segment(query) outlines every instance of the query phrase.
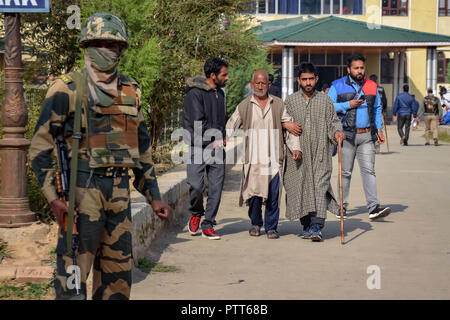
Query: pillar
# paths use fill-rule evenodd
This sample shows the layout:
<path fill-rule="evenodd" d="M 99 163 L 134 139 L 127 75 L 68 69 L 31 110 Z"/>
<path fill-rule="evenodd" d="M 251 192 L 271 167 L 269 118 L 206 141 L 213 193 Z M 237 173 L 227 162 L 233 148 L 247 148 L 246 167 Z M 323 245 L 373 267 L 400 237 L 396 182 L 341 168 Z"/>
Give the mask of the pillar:
<path fill-rule="evenodd" d="M 433 89 L 433 93 L 436 94 L 437 94 L 437 51 L 436 47 L 433 47 L 431 50 L 431 57 L 432 55 L 431 64 L 431 88 Z"/>
<path fill-rule="evenodd" d="M 288 95 L 292 94 L 294 91 L 294 48 L 289 48 L 288 63 Z"/>
<path fill-rule="evenodd" d="M 288 71 L 288 59 L 289 53 L 288 48 L 284 47 L 282 51 L 282 89 L 282 99 L 285 100 L 288 94 L 288 76 L 289 78 Z"/>
<path fill-rule="evenodd" d="M 405 52 L 401 51 L 399 55 L 399 75 L 398 88 L 399 92 L 403 92 L 404 79 L 405 67 Z"/>
<path fill-rule="evenodd" d="M 393 96 L 392 105 L 394 105 L 395 99 L 397 96 L 399 92 L 399 85 L 398 87 L 399 81 L 399 55 L 397 51 L 395 51 L 394 54 L 394 62 L 393 89 Z"/>
<path fill-rule="evenodd" d="M 5 40 L 5 52 L 4 56 L 5 66 L 5 98 L 2 107 L 1 114 L 1 118 L 3 126 L 3 138 L 0 142 L 1 162 L 0 214 L 0 227 L 19 227 L 29 225 L 36 221 L 36 217 L 34 213 L 29 210 L 29 203 L 27 195 L 27 150 L 30 143 L 24 136 L 28 119 L 27 111 L 25 107 L 23 83 L 23 69 L 21 57 L 22 49 L 20 31 L 20 14 L 14 13 L 4 13 Z"/>

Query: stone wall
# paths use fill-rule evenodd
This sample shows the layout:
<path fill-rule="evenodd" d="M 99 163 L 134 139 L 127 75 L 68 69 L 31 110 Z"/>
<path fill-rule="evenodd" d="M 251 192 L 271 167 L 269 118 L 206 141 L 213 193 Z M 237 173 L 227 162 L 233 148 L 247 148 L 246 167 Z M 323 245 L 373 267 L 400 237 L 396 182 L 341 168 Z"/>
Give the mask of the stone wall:
<path fill-rule="evenodd" d="M 181 223 L 186 212 L 187 206 L 189 199 L 189 187 L 187 183 L 186 170 L 186 165 L 178 165 L 178 166 L 159 177 L 158 178 L 158 183 L 161 195 L 163 201 L 170 205 L 172 209 L 172 213 L 167 221 L 164 221 L 155 215 L 149 204 L 147 204 L 145 198 L 137 192 L 131 193 L 132 203 L 131 207 L 132 211 L 132 217 L 133 231 L 132 238 L 134 263 L 137 264 L 139 258 L 145 257 L 149 247 L 154 240 L 167 231 L 170 226 L 176 224 Z M 231 144 L 229 142 L 226 148 L 227 157 L 227 171 L 235 164 L 228 160 L 232 158 L 239 159 L 242 153 L 242 137 L 236 137 Z"/>

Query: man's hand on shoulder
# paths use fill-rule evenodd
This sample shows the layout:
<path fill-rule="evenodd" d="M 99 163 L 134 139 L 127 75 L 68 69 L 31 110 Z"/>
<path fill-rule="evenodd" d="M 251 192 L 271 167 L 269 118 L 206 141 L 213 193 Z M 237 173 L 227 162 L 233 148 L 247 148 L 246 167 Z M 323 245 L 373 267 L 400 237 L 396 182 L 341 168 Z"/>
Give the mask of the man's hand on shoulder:
<path fill-rule="evenodd" d="M 171 208 L 166 204 L 160 200 L 154 200 L 151 202 L 151 206 L 153 210 L 158 217 L 162 219 L 168 219 L 169 214 L 171 210 Z"/>
<path fill-rule="evenodd" d="M 302 126 L 299 124 L 295 122 L 287 122 L 283 123 L 283 125 L 285 128 L 287 130 L 292 134 L 295 136 L 300 136 L 302 133 Z"/>

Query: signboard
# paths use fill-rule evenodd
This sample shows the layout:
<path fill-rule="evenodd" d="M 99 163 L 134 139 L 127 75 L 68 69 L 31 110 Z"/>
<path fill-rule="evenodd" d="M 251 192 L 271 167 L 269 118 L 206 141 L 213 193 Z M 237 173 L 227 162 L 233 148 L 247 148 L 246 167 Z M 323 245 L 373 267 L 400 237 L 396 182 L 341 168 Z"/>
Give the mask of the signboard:
<path fill-rule="evenodd" d="M 21 13 L 46 12 L 50 12 L 50 0 L 0 0 L 0 12 Z"/>

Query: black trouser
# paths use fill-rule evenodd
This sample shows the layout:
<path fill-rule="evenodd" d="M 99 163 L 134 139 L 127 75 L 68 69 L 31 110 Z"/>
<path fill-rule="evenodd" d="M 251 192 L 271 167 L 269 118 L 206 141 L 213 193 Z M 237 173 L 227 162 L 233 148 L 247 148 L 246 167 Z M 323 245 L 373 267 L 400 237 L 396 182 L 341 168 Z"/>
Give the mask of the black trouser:
<path fill-rule="evenodd" d="M 204 219 L 201 224 L 202 231 L 211 228 L 216 224 L 215 219 L 219 208 L 224 181 L 225 171 L 225 160 L 222 164 L 216 163 L 207 163 L 195 164 L 192 157 L 192 163 L 187 165 L 187 182 L 189 185 L 190 202 L 189 211 L 196 216 L 204 216 Z M 203 194 L 205 187 L 205 171 L 208 185 L 207 190 L 207 196 L 206 211 L 203 204 Z M 224 153 L 223 148 L 220 152 Z"/>
<path fill-rule="evenodd" d="M 304 228 L 305 228 L 314 224 L 318 224 L 321 230 L 322 229 L 323 229 L 325 223 L 325 219 L 323 218 L 319 218 L 316 216 L 316 212 L 310 212 L 309 214 L 300 218 L 300 222 Z"/>
<path fill-rule="evenodd" d="M 404 138 L 404 142 L 408 143 L 410 129 L 411 121 L 411 114 L 406 114 L 404 115 L 399 115 L 397 120 L 398 128 L 398 132 L 401 138 L 405 137 Z M 405 134 L 403 131 L 403 127 L 405 127 Z"/>
<path fill-rule="evenodd" d="M 266 232 L 270 230 L 277 230 L 278 223 L 280 210 L 278 201 L 279 197 L 280 178 L 278 173 L 271 181 L 269 185 L 269 192 L 268 196 L 266 200 L 265 209 L 265 213 L 264 222 L 262 218 L 262 198 L 257 196 L 253 196 L 248 200 L 249 208 L 248 214 L 251 220 L 251 225 L 256 225 L 261 227 L 264 223 L 264 226 Z"/>

